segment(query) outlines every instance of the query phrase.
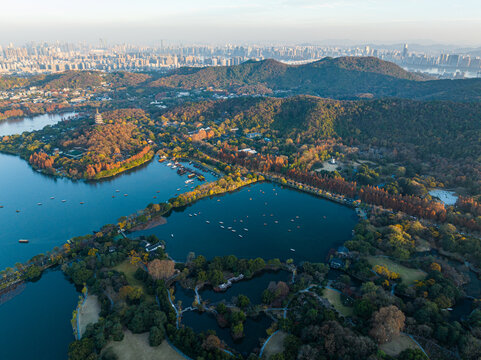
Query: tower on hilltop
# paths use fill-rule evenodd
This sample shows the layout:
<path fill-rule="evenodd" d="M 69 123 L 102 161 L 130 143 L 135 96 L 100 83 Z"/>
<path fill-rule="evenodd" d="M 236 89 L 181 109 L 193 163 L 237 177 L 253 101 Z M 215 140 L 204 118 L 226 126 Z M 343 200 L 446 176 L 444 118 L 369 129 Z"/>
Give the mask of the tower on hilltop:
<path fill-rule="evenodd" d="M 97 108 L 96 112 L 94 120 L 95 118 L 95 124 L 98 125 L 103 125 L 104 123 L 101 115 L 98 110 Z"/>

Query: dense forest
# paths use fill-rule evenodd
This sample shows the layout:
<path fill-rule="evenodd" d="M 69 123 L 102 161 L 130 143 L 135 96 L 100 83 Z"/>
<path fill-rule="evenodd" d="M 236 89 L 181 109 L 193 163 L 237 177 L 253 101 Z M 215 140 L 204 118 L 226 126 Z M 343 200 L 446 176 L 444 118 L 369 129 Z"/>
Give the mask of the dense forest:
<path fill-rule="evenodd" d="M 66 71 L 66 72 L 51 74 L 45 74 L 28 77 L 0 76 L 0 90 L 8 90 L 22 87 L 33 86 L 48 90 L 56 90 L 65 88 L 76 89 L 81 89 L 97 87 L 103 84 L 109 85 L 115 88 L 128 87 L 137 86 L 153 78 L 148 74 L 124 72 L 122 71 L 110 73 L 105 73 L 98 71 Z"/>
<path fill-rule="evenodd" d="M 92 119 L 86 118 L 81 118 L 77 120 L 67 120 L 53 126 L 49 126 L 39 131 L 4 137 L 0 143 L 0 151 L 18 154 L 25 158 L 36 168 L 50 174 L 62 175 L 74 178 L 96 179 L 111 176 L 150 160 L 153 156 L 153 149 L 148 143 L 147 139 L 150 133 L 143 129 L 143 125 L 149 122 L 150 118 L 142 109 L 119 109 L 103 113 L 105 125 L 92 125 Z"/>
<path fill-rule="evenodd" d="M 441 100 L 472 101 L 480 99 L 481 81 L 476 79 L 470 80 L 430 80 L 420 75 L 409 73 L 395 64 L 371 57 L 343 57 L 341 58 L 325 58 L 316 62 L 303 65 L 287 65 L 270 59 L 261 61 L 248 61 L 240 65 L 227 67 L 209 67 L 197 69 L 183 68 L 150 83 L 152 87 L 189 89 L 204 88 L 225 89 L 238 94 L 271 94 L 276 91 L 293 94 L 306 94 L 339 99 L 352 99 L 380 97 L 395 97 L 425 100 Z"/>
<path fill-rule="evenodd" d="M 476 193 L 481 192 L 479 155 L 481 151 L 479 136 L 481 129 L 481 105 L 477 103 L 456 103 L 445 101 L 382 100 L 338 101 L 306 96 L 299 96 L 282 99 L 276 98 L 241 98 L 222 101 L 188 104 L 169 111 L 164 117 L 180 121 L 225 120 L 221 127 L 225 130 L 236 127 L 245 133 L 258 132 L 285 140 L 290 139 L 303 144 L 318 144 L 321 139 L 337 138 L 348 145 L 362 148 L 369 153 L 373 152 L 378 158 L 385 158 L 411 165 L 418 170 L 423 169 L 428 173 L 433 173 L 446 183 L 469 187 Z M 368 151 L 372 147 L 376 151 Z"/>

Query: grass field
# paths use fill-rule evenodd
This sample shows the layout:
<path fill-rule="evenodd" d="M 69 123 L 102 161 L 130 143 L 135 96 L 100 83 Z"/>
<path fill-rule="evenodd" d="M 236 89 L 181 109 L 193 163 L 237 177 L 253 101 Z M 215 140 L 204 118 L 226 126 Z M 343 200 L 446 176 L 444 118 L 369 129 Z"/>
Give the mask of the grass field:
<path fill-rule="evenodd" d="M 151 301 L 153 301 L 153 297 L 147 294 L 143 283 L 135 278 L 134 275 L 136 271 L 139 267 L 139 265 L 134 265 L 129 262 L 129 260 L 125 260 L 125 261 L 114 267 L 113 269 L 120 272 L 124 273 L 126 277 L 129 284 L 129 285 L 134 286 L 142 287 L 147 298 Z"/>
<path fill-rule="evenodd" d="M 284 348 L 284 339 L 286 338 L 287 334 L 281 331 L 278 331 L 269 341 L 264 350 L 263 357 L 265 354 L 265 358 L 268 359 L 273 355 L 279 353 L 283 352 Z"/>
<path fill-rule="evenodd" d="M 419 349 L 418 345 L 414 342 L 411 338 L 404 334 L 401 334 L 395 338 L 390 342 L 380 345 L 379 348 L 383 351 L 390 356 L 396 356 L 404 350 L 409 348 L 414 349 Z"/>
<path fill-rule="evenodd" d="M 399 274 L 403 281 L 407 285 L 412 285 L 417 280 L 421 280 L 425 278 L 426 274 L 424 271 L 417 269 L 409 268 L 397 263 L 391 259 L 383 257 L 367 256 L 366 258 L 369 263 L 374 267 L 376 265 L 382 265 L 387 267 L 391 271 L 393 271 Z"/>
<path fill-rule="evenodd" d="M 341 294 L 337 291 L 331 289 L 325 288 L 323 291 L 323 297 L 327 299 L 332 306 L 341 314 L 344 316 L 348 316 L 352 315 L 352 308 L 343 305 L 341 299 Z"/>
<path fill-rule="evenodd" d="M 108 352 L 112 352 L 116 354 L 119 360 L 186 360 L 179 354 L 164 340 L 161 345 L 154 347 L 150 347 L 148 341 L 148 333 L 140 334 L 134 334 L 127 330 L 124 334 L 124 339 L 119 342 L 112 341 L 107 345 L 103 351 L 103 353 Z"/>
<path fill-rule="evenodd" d="M 100 304 L 96 295 L 88 295 L 87 299 L 81 308 L 78 314 L 79 318 L 79 329 L 81 337 L 84 333 L 88 324 L 92 324 L 96 323 L 99 319 L 99 314 L 101 310 Z"/>

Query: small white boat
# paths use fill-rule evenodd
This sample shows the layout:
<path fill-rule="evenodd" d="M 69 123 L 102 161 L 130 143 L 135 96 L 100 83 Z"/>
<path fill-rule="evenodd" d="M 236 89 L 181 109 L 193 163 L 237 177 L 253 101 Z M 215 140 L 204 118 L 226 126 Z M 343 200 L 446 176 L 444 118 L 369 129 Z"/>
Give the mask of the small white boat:
<path fill-rule="evenodd" d="M 233 228 L 229 226 L 228 229 L 231 230 Z"/>
<path fill-rule="evenodd" d="M 194 215 L 190 214 L 189 213 L 189 217 L 192 217 Z"/>
<path fill-rule="evenodd" d="M 295 252 L 296 250 L 292 248 L 291 247 L 290 251 Z"/>
<path fill-rule="evenodd" d="M 225 227 L 221 225 L 222 226 L 220 226 L 223 230 Z"/>
<path fill-rule="evenodd" d="M 243 236 L 241 235 L 237 235 L 241 238 L 243 238 Z"/>
<path fill-rule="evenodd" d="M 61 200 L 62 202 L 66 202 L 66 200 Z"/>
<path fill-rule="evenodd" d="M 124 196 L 128 196 L 128 194 L 124 194 Z"/>
<path fill-rule="evenodd" d="M 174 236 L 174 234 L 171 234 L 172 239 Z"/>
<path fill-rule="evenodd" d="M 242 229 L 245 231 L 248 231 L 248 229 L 246 228 Z"/>
<path fill-rule="evenodd" d="M 36 204 L 40 206 L 43 204 L 39 202 L 39 203 Z"/>
<path fill-rule="evenodd" d="M 210 221 L 207 220 L 206 223 L 209 224 L 210 224 Z"/>
<path fill-rule="evenodd" d="M 225 224 L 221 221 L 219 221 L 219 224 Z"/>
<path fill-rule="evenodd" d="M 115 190 L 116 192 L 120 192 L 120 190 Z"/>
<path fill-rule="evenodd" d="M 51 200 L 56 199 L 54 197 L 50 197 Z"/>
<path fill-rule="evenodd" d="M 237 231 L 234 229 L 230 230 L 235 233 Z"/>

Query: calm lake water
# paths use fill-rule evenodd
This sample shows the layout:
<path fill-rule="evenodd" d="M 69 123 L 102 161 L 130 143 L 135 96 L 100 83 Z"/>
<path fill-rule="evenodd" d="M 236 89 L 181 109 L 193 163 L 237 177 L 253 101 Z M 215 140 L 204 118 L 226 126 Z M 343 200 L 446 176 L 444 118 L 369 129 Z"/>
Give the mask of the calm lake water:
<path fill-rule="evenodd" d="M 60 114 L 46 114 L 30 117 L 19 118 L 0 121 L 0 136 L 11 135 L 16 134 L 20 134 L 26 131 L 30 131 L 39 130 L 48 125 L 53 125 L 69 117 L 76 115 L 76 112 L 67 112 Z"/>
<path fill-rule="evenodd" d="M 267 288 L 271 282 L 277 282 L 282 281 L 288 284 L 292 278 L 292 274 L 286 271 L 279 271 L 277 272 L 268 272 L 246 281 L 241 281 L 236 283 L 225 292 L 216 292 L 212 290 L 203 290 L 199 293 L 203 301 L 208 301 L 211 303 L 216 303 L 224 300 L 231 301 L 232 298 L 242 294 L 247 296 L 250 300 L 252 304 L 262 304 L 262 294 Z"/>
<path fill-rule="evenodd" d="M 0 245 L 2 249 L 0 253 L 0 268 L 11 266 L 18 261 L 25 261 L 39 253 L 43 253 L 63 244 L 71 237 L 83 235 L 99 229 L 102 225 L 116 222 L 121 216 L 128 215 L 146 207 L 149 203 L 166 201 L 176 193 L 179 187 L 182 191 L 191 190 L 183 184 L 187 177 L 178 175 L 175 170 L 155 161 L 111 179 L 95 183 L 85 182 L 47 176 L 33 170 L 26 161 L 12 155 L 0 154 L 0 168 L 8 169 L 0 179 L 0 212 Z M 18 239 L 30 239 L 30 244 L 19 244 Z M 212 179 L 211 175 L 205 174 L 207 180 Z M 195 185 L 200 184 L 196 179 Z"/>
<path fill-rule="evenodd" d="M 278 258 L 282 260 L 293 258 L 296 262 L 308 260 L 317 262 L 325 260 L 329 249 L 338 246 L 351 237 L 353 228 L 357 221 L 356 213 L 350 208 L 304 193 L 269 183 L 262 183 L 246 187 L 236 192 L 211 199 L 204 199 L 180 211 L 169 216 L 167 224 L 153 229 L 138 232 L 132 235 L 145 235 L 154 234 L 166 241 L 169 255 L 179 261 L 184 261 L 191 250 L 197 255 L 201 254 L 209 258 L 232 254 L 240 258 L 252 258 L 261 257 L 265 259 Z"/>
<path fill-rule="evenodd" d="M 79 295 L 72 283 L 68 282 L 61 271 L 48 271 L 42 277 L 40 281 L 27 284 L 25 289 L 13 299 L 0 306 L 0 360 L 18 360 L 31 359 L 42 360 L 67 359 L 68 344 L 74 340 L 70 319 L 78 301 Z"/>
<path fill-rule="evenodd" d="M 282 281 L 289 284 L 292 278 L 292 274 L 286 271 L 279 271 L 277 272 L 266 272 L 249 280 L 236 282 L 226 292 L 215 292 L 211 289 L 205 289 L 198 292 L 202 301 L 207 301 L 210 303 L 216 303 L 224 300 L 231 301 L 232 298 L 242 294 L 248 296 L 252 304 L 260 304 L 262 301 L 262 292 L 267 289 L 270 283 Z M 182 301 L 182 308 L 186 308 L 192 305 L 195 298 L 195 294 L 193 290 L 183 288 L 176 282 L 174 294 L 175 298 L 174 302 L 176 305 L 178 301 Z"/>
<path fill-rule="evenodd" d="M 230 328 L 223 329 L 218 326 L 214 316 L 208 313 L 200 313 L 197 311 L 190 311 L 183 314 L 182 320 L 182 324 L 191 327 L 196 332 L 204 332 L 208 330 L 215 330 L 218 337 L 226 343 L 230 347 L 238 351 L 244 355 L 250 354 L 256 347 L 260 348 L 261 346 L 259 339 L 267 339 L 268 337 L 266 331 L 272 323 L 271 319 L 264 315 L 262 315 L 257 319 L 247 318 L 244 324 L 244 330 L 245 338 L 239 341 L 234 342 L 230 334 Z"/>
<path fill-rule="evenodd" d="M 212 258 L 217 255 L 233 254 L 240 258 L 292 258 L 296 261 L 325 261 L 328 250 L 349 239 L 357 218 L 353 210 L 335 203 L 269 183 L 263 183 L 244 188 L 234 193 L 200 201 L 169 216 L 166 224 L 134 235 L 155 234 L 166 241 L 168 253 L 176 260 L 184 260 L 190 251 Z M 27 162 L 15 156 L 0 154 L 0 167 L 4 170 L 0 179 L 0 239 L 0 268 L 4 268 L 60 245 L 73 236 L 83 235 L 99 229 L 104 224 L 116 222 L 119 217 L 133 213 L 150 203 L 166 201 L 175 194 L 191 189 L 183 183 L 188 178 L 177 175 L 176 171 L 155 161 L 111 179 L 95 183 L 84 182 L 46 176 L 31 169 Z M 66 280 L 60 271 L 46 273 L 39 282 L 28 285 L 21 294 L 0 306 L 0 359 L 66 359 L 68 343 L 73 339 L 70 321 L 78 296 L 73 286 Z M 198 331 L 212 328 L 217 330 L 220 337 L 230 345 L 242 352 L 248 352 L 258 345 L 258 337 L 267 337 L 265 331 L 271 321 L 264 316 L 257 321 L 250 319 L 245 323 L 245 332 L 248 336 L 239 344 L 233 343 L 228 330 L 219 329 L 210 315 L 190 312 L 185 314 L 183 322 Z M 288 280 L 287 273 L 267 274 L 247 282 L 238 283 L 223 295 L 231 297 L 244 292 L 254 303 L 259 300 L 259 294 L 271 280 Z M 18 121 L 16 128 L 11 125 L 8 131 L 3 123 L 3 134 L 23 132 L 26 124 Z M 217 294 L 205 290 L 203 296 L 215 302 Z M 30 244 L 19 244 L 18 239 L 30 239 Z M 213 180 L 213 175 L 205 174 L 207 181 Z M 35 122 L 36 129 L 44 126 Z"/>

